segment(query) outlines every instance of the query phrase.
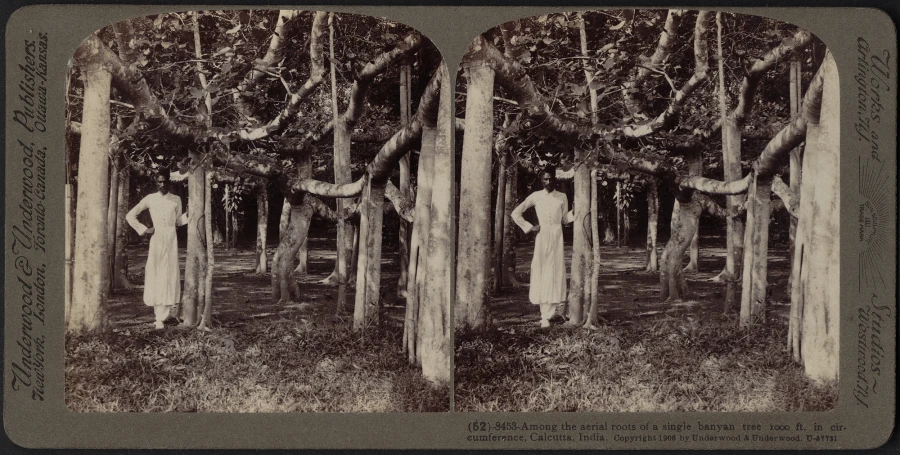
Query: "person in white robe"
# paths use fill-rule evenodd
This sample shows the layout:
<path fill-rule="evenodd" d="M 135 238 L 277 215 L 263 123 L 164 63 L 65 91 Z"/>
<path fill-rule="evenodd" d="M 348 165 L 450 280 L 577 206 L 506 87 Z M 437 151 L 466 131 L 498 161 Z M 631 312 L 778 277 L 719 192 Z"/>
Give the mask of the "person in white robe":
<path fill-rule="evenodd" d="M 555 169 L 549 168 L 543 171 L 541 178 L 544 189 L 534 192 L 513 210 L 511 216 L 518 226 L 526 233 L 537 232 L 531 268 L 529 299 L 531 303 L 540 306 L 540 327 L 549 327 L 551 318 L 556 314 L 557 306 L 566 301 L 567 295 L 566 268 L 564 258 L 562 223 L 568 224 L 574 222 L 574 215 L 568 208 L 568 200 L 566 194 L 556 191 L 556 182 Z M 539 224 L 533 225 L 524 219 L 523 212 L 532 206 L 536 210 Z"/>
<path fill-rule="evenodd" d="M 168 318 L 173 307 L 180 302 L 181 290 L 176 227 L 187 225 L 187 214 L 182 212 L 182 202 L 180 197 L 169 192 L 169 172 L 163 169 L 155 178 L 158 191 L 145 197 L 127 213 L 126 219 L 130 226 L 140 235 L 151 235 L 145 273 L 143 299 L 145 304 L 154 308 L 155 326 L 158 330 L 164 328 L 164 321 Z M 137 220 L 137 215 L 149 209 L 153 227 L 147 227 Z"/>

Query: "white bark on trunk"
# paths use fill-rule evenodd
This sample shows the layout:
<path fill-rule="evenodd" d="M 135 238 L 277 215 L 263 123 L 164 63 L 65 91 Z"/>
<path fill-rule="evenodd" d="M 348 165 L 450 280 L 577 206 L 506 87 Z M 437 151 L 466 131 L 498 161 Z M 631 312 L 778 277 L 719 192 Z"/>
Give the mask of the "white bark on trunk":
<path fill-rule="evenodd" d="M 793 273 L 791 325 L 795 327 L 796 339 L 792 347 L 795 357 L 803 363 L 807 376 L 816 380 L 836 380 L 839 374 L 840 326 L 840 173 L 840 101 L 837 69 L 832 54 L 828 52 L 823 63 L 824 86 L 819 124 L 810 123 L 807 132 L 807 145 L 802 164 L 804 175 L 802 185 Z"/>
<path fill-rule="evenodd" d="M 105 324 L 106 292 L 97 278 L 102 272 L 106 246 L 106 210 L 108 202 L 108 161 L 110 130 L 110 110 L 109 106 L 111 75 L 102 65 L 91 64 L 83 68 L 85 76 L 85 88 L 79 161 L 78 192 L 77 196 L 78 206 L 76 216 L 72 306 L 69 316 L 68 331 L 77 333 L 102 330 Z"/>
<path fill-rule="evenodd" d="M 748 194 L 747 207 L 747 220 L 744 244 L 742 291 L 740 318 L 740 326 L 745 327 L 765 322 L 767 278 L 769 223 L 770 217 L 771 177 L 761 177 L 754 175 Z"/>
<path fill-rule="evenodd" d="M 206 250 L 207 244 L 207 239 L 205 235 L 205 225 L 206 171 L 201 165 L 188 174 L 188 200 L 187 255 L 185 264 L 184 287 L 182 298 L 183 324 L 188 327 L 193 327 L 198 324 L 206 303 L 203 297 L 205 294 L 207 265 L 208 259 Z"/>
<path fill-rule="evenodd" d="M 430 229 L 430 212 L 434 174 L 434 152 L 436 133 L 436 129 L 432 127 L 425 127 L 422 134 L 422 144 L 418 166 L 415 214 L 410 250 L 410 256 L 406 300 L 406 308 L 404 332 L 404 346 L 410 363 L 420 363 L 417 354 L 418 348 L 420 303 L 424 296 L 426 271 L 427 252 Z"/>
<path fill-rule="evenodd" d="M 383 183 L 373 182 L 369 179 L 362 196 L 359 246 L 356 286 L 356 296 L 354 309 L 353 330 L 364 330 L 370 326 L 378 323 L 379 315 L 381 260 L 383 205 L 385 188 Z"/>
<path fill-rule="evenodd" d="M 451 381 L 452 334 L 451 307 L 451 279 L 453 250 L 452 235 L 453 226 L 451 216 L 453 196 L 452 182 L 450 178 L 453 164 L 452 129 L 452 89 L 446 64 L 442 63 L 440 68 L 442 79 L 435 145 L 434 175 L 430 214 L 431 222 L 427 254 L 425 298 L 422 303 L 422 331 L 421 360 L 423 376 L 431 382 L 439 384 L 447 384 Z"/>
<path fill-rule="evenodd" d="M 699 218 L 698 220 L 698 225 L 690 244 L 689 253 L 689 262 L 683 271 L 688 272 L 695 273 L 699 271 Z M 695 176 L 702 177 L 702 170 L 703 160 L 701 152 L 699 149 L 691 150 L 691 154 L 689 157 L 688 172 L 689 176 Z"/>
<path fill-rule="evenodd" d="M 591 257 L 585 230 L 590 208 L 590 171 L 585 161 L 587 152 L 576 147 L 575 152 L 575 163 L 582 163 L 575 169 L 574 182 L 575 187 L 573 205 L 574 212 L 572 258 L 568 300 L 569 308 L 568 307 L 569 325 L 580 325 L 584 323 L 584 312 L 585 304 L 590 304 L 590 288 L 589 284 Z"/>
<path fill-rule="evenodd" d="M 466 130 L 463 141 L 463 162 L 467 164 L 461 169 L 458 253 L 463 260 L 457 263 L 456 319 L 458 328 L 482 329 L 486 322 L 486 310 L 485 303 L 490 256 L 490 212 L 491 170 L 493 126 L 493 100 L 494 70 L 484 65 L 475 64 L 465 70 L 468 82 L 466 106 Z M 440 175 L 436 168 L 435 175 Z"/>

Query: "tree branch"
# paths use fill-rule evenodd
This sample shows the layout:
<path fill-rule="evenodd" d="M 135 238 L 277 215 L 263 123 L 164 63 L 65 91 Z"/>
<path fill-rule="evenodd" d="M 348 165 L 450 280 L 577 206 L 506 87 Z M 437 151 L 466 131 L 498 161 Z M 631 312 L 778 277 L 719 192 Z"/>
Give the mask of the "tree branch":
<path fill-rule="evenodd" d="M 421 137 L 423 128 L 427 126 L 432 127 L 436 125 L 439 94 L 441 83 L 440 71 L 435 71 L 424 91 L 419 103 L 418 110 L 409 123 L 399 131 L 384 144 L 379 152 L 367 166 L 367 174 L 373 181 L 380 182 L 386 180 L 401 157 L 409 151 Z"/>
<path fill-rule="evenodd" d="M 240 130 L 236 134 L 242 140 L 256 140 L 265 138 L 282 132 L 299 112 L 300 103 L 316 88 L 323 82 L 325 70 L 324 63 L 324 44 L 322 40 L 326 27 L 326 12 L 316 11 L 314 17 L 310 37 L 310 76 L 297 92 L 290 95 L 290 99 L 286 107 L 273 119 L 264 125 Z"/>
<path fill-rule="evenodd" d="M 495 71 L 495 80 L 497 84 L 505 88 L 528 116 L 525 126 L 533 126 L 539 124 L 550 132 L 565 136 L 589 136 L 598 135 L 602 136 L 621 131 L 615 128 L 609 129 L 580 124 L 561 118 L 550 110 L 549 104 L 543 98 L 526 72 L 518 62 L 505 56 L 492 44 L 479 34 L 463 58 L 463 65 L 469 64 L 482 60 Z"/>
<path fill-rule="evenodd" d="M 743 79 L 741 85 L 738 105 L 731 115 L 738 126 L 742 126 L 749 115 L 753 106 L 752 102 L 759 84 L 764 74 L 773 68 L 777 62 L 788 57 L 809 45 L 812 40 L 812 36 L 807 30 L 799 30 L 791 40 L 786 40 L 770 51 L 761 59 L 756 61 Z"/>
<path fill-rule="evenodd" d="M 415 31 L 405 37 L 403 41 L 399 42 L 394 49 L 383 53 L 368 63 L 359 73 L 351 89 L 350 100 L 346 109 L 341 118 L 349 127 L 355 126 L 364 111 L 364 102 L 369 88 L 375 77 L 383 73 L 396 60 L 404 56 L 413 54 L 423 43 L 421 35 Z"/>
<path fill-rule="evenodd" d="M 804 96 L 801 108 L 801 114 L 779 132 L 767 145 L 753 164 L 753 169 L 761 176 L 771 176 L 780 170 L 789 156 L 789 152 L 805 140 L 808 122 L 818 122 L 821 105 L 823 85 L 823 73 L 822 66 L 820 66 Z"/>
<path fill-rule="evenodd" d="M 772 188 L 772 192 L 782 200 L 785 208 L 792 217 L 798 217 L 800 198 L 799 192 L 795 192 L 786 184 L 780 176 L 776 176 L 773 180 Z"/>
<path fill-rule="evenodd" d="M 315 215 L 322 219 L 336 222 L 341 219 L 345 219 L 347 215 L 343 216 L 337 211 L 333 210 L 322 201 L 311 194 L 306 194 L 305 197 L 312 207 L 314 215 Z"/>
<path fill-rule="evenodd" d="M 681 110 L 688 98 L 700 84 L 707 79 L 709 66 L 708 59 L 708 48 L 706 36 L 708 32 L 708 23 L 713 14 L 707 11 L 699 11 L 696 21 L 694 39 L 695 68 L 694 73 L 688 81 L 676 92 L 675 96 L 666 110 L 651 121 L 636 127 L 626 126 L 624 130 L 625 137 L 643 137 L 655 133 L 668 125 Z"/>
<path fill-rule="evenodd" d="M 389 125 L 382 125 L 382 126 L 366 131 L 362 131 L 358 130 L 351 133 L 351 139 L 353 142 L 372 143 L 382 143 L 387 141 L 394 135 L 394 131 Z"/>
<path fill-rule="evenodd" d="M 414 201 L 402 196 L 399 190 L 392 182 L 388 181 L 385 188 L 385 196 L 387 200 L 391 202 L 393 208 L 401 218 L 411 223 L 414 222 L 414 213 L 415 209 L 414 205 Z"/>
<path fill-rule="evenodd" d="M 95 34 L 84 40 L 75 53 L 74 60 L 77 65 L 102 64 L 112 73 L 114 87 L 133 103 L 138 114 L 147 120 L 155 128 L 171 137 L 182 140 L 194 141 L 212 139 L 228 142 L 232 139 L 253 140 L 262 139 L 281 132 L 299 111 L 300 102 L 307 96 L 321 83 L 324 71 L 324 57 L 321 36 L 324 32 L 324 12 L 317 12 L 314 19 L 310 40 L 310 51 L 311 69 L 309 78 L 297 93 L 292 94 L 289 103 L 275 118 L 265 125 L 234 130 L 202 127 L 185 124 L 171 119 L 149 87 L 142 74 L 132 67 L 126 64 L 105 45 Z"/>
<path fill-rule="evenodd" d="M 708 194 L 729 195 L 734 195 L 746 193 L 752 180 L 752 173 L 750 173 L 742 179 L 730 182 L 725 182 L 703 177 L 695 176 L 678 178 L 676 180 L 680 187 L 692 189 Z"/>
<path fill-rule="evenodd" d="M 325 197 L 338 198 L 347 198 L 359 196 L 362 192 L 367 182 L 367 177 L 365 175 L 354 182 L 345 184 L 336 184 L 310 179 L 296 179 L 289 185 L 291 190 L 297 192 L 303 192 Z"/>
<path fill-rule="evenodd" d="M 650 61 L 648 66 L 640 66 L 634 78 L 624 83 L 623 98 L 627 109 L 634 115 L 638 115 L 643 113 L 644 107 L 640 100 L 634 96 L 635 92 L 640 90 L 641 83 L 646 79 L 650 71 L 658 72 L 664 75 L 672 88 L 673 92 L 678 92 L 671 80 L 665 72 L 658 69 L 671 53 L 678 26 L 685 12 L 682 10 L 668 10 L 666 19 L 655 50 L 651 56 Z"/>
<path fill-rule="evenodd" d="M 693 196 L 693 200 L 699 203 L 703 210 L 703 211 L 712 216 L 722 219 L 732 216 L 737 216 L 736 212 L 729 213 L 727 209 L 720 206 L 710 198 L 704 194 L 700 193 L 695 193 Z"/>
<path fill-rule="evenodd" d="M 244 117 L 251 120 L 255 120 L 247 103 L 250 98 L 249 94 L 272 66 L 282 60 L 284 43 L 288 40 L 294 27 L 288 27 L 287 23 L 291 22 L 294 18 L 299 16 L 299 11 L 293 10 L 280 10 L 278 18 L 266 54 L 255 64 L 253 69 L 247 73 L 245 78 L 240 82 L 232 95 L 234 104 L 238 112 Z"/>
<path fill-rule="evenodd" d="M 265 155 L 256 155 L 227 150 L 224 146 L 214 151 L 212 157 L 215 164 L 229 169 L 233 172 L 239 174 L 244 173 L 263 178 L 270 179 L 274 179 L 285 175 L 285 169 L 279 161 Z M 192 167 L 198 163 L 191 163 Z"/>

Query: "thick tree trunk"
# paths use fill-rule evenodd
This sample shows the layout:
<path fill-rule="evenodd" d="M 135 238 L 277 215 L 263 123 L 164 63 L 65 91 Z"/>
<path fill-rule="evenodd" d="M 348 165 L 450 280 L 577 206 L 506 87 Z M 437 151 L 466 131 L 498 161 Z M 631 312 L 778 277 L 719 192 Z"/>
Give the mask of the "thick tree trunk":
<path fill-rule="evenodd" d="M 585 304 L 590 304 L 589 285 L 585 293 L 590 275 L 589 270 L 591 259 L 585 228 L 585 221 L 589 215 L 590 207 L 590 171 L 585 163 L 587 152 L 579 148 L 575 148 L 575 162 L 578 163 L 574 177 L 574 193 L 573 210 L 575 219 L 573 225 L 573 238 L 571 272 L 569 283 L 568 308 L 569 325 L 580 325 L 584 323 L 584 312 Z"/>
<path fill-rule="evenodd" d="M 771 177 L 760 177 L 755 174 L 748 192 L 747 209 L 747 223 L 744 243 L 747 247 L 744 251 L 741 307 L 740 314 L 740 323 L 742 327 L 746 327 L 765 322 L 766 291 L 767 287 L 768 240 L 770 213 L 771 187 Z"/>
<path fill-rule="evenodd" d="M 420 303 L 424 296 L 425 262 L 427 258 L 427 242 L 430 225 L 430 206 L 432 182 L 434 143 L 436 132 L 432 126 L 424 129 L 422 139 L 422 149 L 419 157 L 417 181 L 418 186 L 416 196 L 414 221 L 411 242 L 407 289 L 405 296 L 406 301 L 403 349 L 408 355 L 408 359 L 411 364 L 420 363 L 417 355 Z"/>
<path fill-rule="evenodd" d="M 182 317 L 184 326 L 193 327 L 199 323 L 201 312 L 207 302 L 204 301 L 207 263 L 207 240 L 205 233 L 206 172 L 203 166 L 197 166 L 188 176 L 188 199 L 187 254 L 185 266 L 184 290 L 182 296 Z"/>
<path fill-rule="evenodd" d="M 313 212 L 313 208 L 305 196 L 287 196 L 292 199 L 290 220 L 287 231 L 283 235 L 273 256 L 271 269 L 272 283 L 272 297 L 274 302 L 281 303 L 295 302 L 299 297 L 299 286 L 293 277 L 294 259 L 307 236 L 310 222 Z"/>
<path fill-rule="evenodd" d="M 660 270 L 660 298 L 666 301 L 675 302 L 680 301 L 688 296 L 688 287 L 683 273 L 682 262 L 684 255 L 697 228 L 699 217 L 702 207 L 698 202 L 694 201 L 692 195 L 687 195 L 683 193 L 675 200 L 670 227 L 671 235 L 663 251 Z"/>
<path fill-rule="evenodd" d="M 114 269 L 113 278 L 115 287 L 121 289 L 130 289 L 133 287 L 128 279 L 127 250 L 127 236 L 129 231 L 129 227 L 125 220 L 125 216 L 130 208 L 130 173 L 128 169 L 123 169 L 119 176 L 117 204 L 116 243 L 114 261 Z"/>
<path fill-rule="evenodd" d="M 406 298 L 406 308 L 404 330 L 404 349 L 408 355 L 409 363 L 420 363 L 417 354 L 419 331 L 418 327 L 421 302 L 425 295 L 425 283 L 428 242 L 430 231 L 430 210 L 432 195 L 435 139 L 437 133 L 434 127 L 426 127 L 422 134 L 422 145 L 418 163 L 417 186 L 415 209 L 415 215 L 411 242 L 409 268 Z"/>
<path fill-rule="evenodd" d="M 824 86 L 819 124 L 812 123 L 808 126 L 807 145 L 802 164 L 804 176 L 801 188 L 800 210 L 792 274 L 794 278 L 791 296 L 791 347 L 795 359 L 803 363 L 807 376 L 816 380 L 837 380 L 839 375 L 840 325 L 840 154 L 840 102 L 837 69 L 833 58 L 829 51 L 823 63 Z"/>
<path fill-rule="evenodd" d="M 203 165 L 197 164 L 188 176 L 188 208 L 187 253 L 185 268 L 184 290 L 180 306 L 182 313 L 182 326 L 195 327 L 211 306 L 207 298 L 208 261 L 207 248 L 213 248 L 208 243 L 205 226 L 206 213 L 207 171 Z M 206 89 L 208 82 L 200 61 L 203 57 L 199 24 L 199 13 L 194 11 L 193 31 L 197 73 L 201 86 Z M 204 98 L 207 113 L 206 118 L 207 127 L 212 126 L 212 103 L 210 94 L 207 92 Z M 202 157 L 195 155 L 191 157 L 194 163 L 202 163 Z M 210 325 L 206 320 L 203 329 L 209 329 Z"/>
<path fill-rule="evenodd" d="M 486 327 L 487 311 L 485 304 L 490 257 L 491 216 L 490 209 L 492 141 L 493 133 L 493 100 L 494 70 L 484 65 L 475 64 L 465 69 L 468 82 L 466 105 L 466 130 L 463 141 L 463 160 L 466 164 L 461 170 L 458 254 L 463 260 L 457 263 L 456 321 L 459 328 L 482 329 Z M 439 175 L 436 167 L 435 176 Z"/>
<path fill-rule="evenodd" d="M 688 272 L 695 273 L 699 271 L 699 220 L 698 218 L 698 226 L 691 240 L 689 251 L 689 262 L 683 271 Z M 690 155 L 688 158 L 688 176 L 702 176 L 702 165 L 703 167 L 702 155 L 699 149 L 697 148 L 691 150 Z"/>
<path fill-rule="evenodd" d="M 295 273 L 306 274 L 308 271 L 308 236 L 301 245 L 297 255 L 297 265 L 294 271 Z M 284 198 L 279 224 L 279 240 L 281 240 L 288 229 L 291 216 L 291 205 L 288 198 Z"/>
<path fill-rule="evenodd" d="M 104 276 L 102 279 L 107 285 L 105 292 L 111 296 L 115 283 L 114 276 L 116 242 L 118 199 L 118 185 L 119 181 L 118 176 L 119 171 L 117 167 L 118 163 L 113 162 L 110 167 L 109 180 L 109 189 L 107 215 L 106 242 L 107 240 L 106 255 L 104 259 Z M 118 161 L 119 151 L 114 151 L 114 161 Z"/>
<path fill-rule="evenodd" d="M 495 207 L 494 222 L 494 241 L 493 250 L 494 264 L 492 276 L 493 276 L 493 290 L 494 294 L 499 294 L 504 283 L 503 262 L 503 251 L 505 224 L 506 206 L 506 189 L 507 169 L 509 166 L 510 158 L 507 151 L 503 150 L 501 154 L 498 172 L 497 195 Z"/>
<path fill-rule="evenodd" d="M 281 232 L 279 244 L 273 256 L 271 268 L 273 300 L 277 302 L 294 302 L 299 296 L 299 287 L 293 276 L 294 270 L 294 260 L 298 255 L 300 248 L 307 242 L 309 228 L 312 216 L 315 210 L 307 193 L 286 191 L 285 196 L 285 203 L 290 205 L 290 213 L 286 215 L 282 213 L 281 221 L 288 220 L 287 229 Z M 307 153 L 302 153 L 298 159 L 297 174 L 300 179 L 309 179 L 312 175 L 311 156 Z"/>
<path fill-rule="evenodd" d="M 359 245 L 365 248 L 360 248 L 358 259 L 356 283 L 356 295 L 353 322 L 353 331 L 362 330 L 379 323 L 380 286 L 383 212 L 383 206 L 385 186 L 383 182 L 373 182 L 370 178 L 362 195 Z"/>
<path fill-rule="evenodd" d="M 423 376 L 433 383 L 448 384 L 451 379 L 451 358 L 453 354 L 451 308 L 451 279 L 453 250 L 452 235 L 453 228 L 451 214 L 453 203 L 453 190 L 450 178 L 453 164 L 452 130 L 452 89 L 446 64 L 442 64 L 440 68 L 442 79 L 435 145 L 434 175 L 430 214 L 431 224 L 427 251 L 425 296 L 421 306 L 421 323 L 420 351 Z"/>
<path fill-rule="evenodd" d="M 268 196 L 266 188 L 266 183 L 262 182 L 256 187 L 257 205 L 257 232 L 256 255 L 257 260 L 256 264 L 255 273 L 260 274 L 266 274 L 268 261 L 266 248 L 267 242 L 268 216 Z"/>
<path fill-rule="evenodd" d="M 86 332 L 102 330 L 106 321 L 105 309 L 107 296 L 105 283 L 96 278 L 102 274 L 104 266 L 103 259 L 106 255 L 106 212 L 108 201 L 108 160 L 110 133 L 110 87 L 112 76 L 103 65 L 89 64 L 82 68 L 85 79 L 84 101 L 80 149 L 75 239 L 72 305 L 69 317 L 68 332 Z"/>
<path fill-rule="evenodd" d="M 647 191 L 648 215 L 647 242 L 646 245 L 647 252 L 646 271 L 651 272 L 658 272 L 659 268 L 658 263 L 657 236 L 659 205 L 657 183 L 655 179 L 651 178 L 648 180 Z"/>
<path fill-rule="evenodd" d="M 516 254 L 515 249 L 516 243 L 516 226 L 511 217 L 512 212 L 518 204 L 518 164 L 513 164 L 507 168 L 507 175 L 505 189 L 505 201 L 503 241 L 502 252 L 503 256 L 502 260 L 504 277 L 503 282 L 516 288 L 522 287 L 523 283 L 519 282 L 515 274 L 516 270 Z"/>
<path fill-rule="evenodd" d="M 397 291 L 398 296 L 404 295 L 406 290 L 408 280 L 410 223 L 401 217 L 399 221 L 399 257 L 400 271 L 398 280 Z M 401 112 L 401 124 L 406 125 L 410 120 L 411 100 L 410 92 L 411 86 L 411 75 L 409 63 L 404 63 L 400 69 L 400 89 L 399 93 Z M 410 154 L 408 153 L 399 160 L 399 188 L 401 197 L 408 198 L 410 193 Z"/>

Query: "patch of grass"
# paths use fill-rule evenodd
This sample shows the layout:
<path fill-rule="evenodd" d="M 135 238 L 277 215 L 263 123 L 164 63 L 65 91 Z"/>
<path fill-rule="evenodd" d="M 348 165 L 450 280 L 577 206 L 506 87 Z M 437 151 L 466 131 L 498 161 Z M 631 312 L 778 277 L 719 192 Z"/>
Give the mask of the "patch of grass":
<path fill-rule="evenodd" d="M 344 327 L 323 327 L 291 320 L 270 321 L 250 323 L 238 330 L 218 330 L 208 333 L 193 330 L 123 331 L 92 335 L 66 336 L 66 404 L 73 411 L 90 412 L 412 412 L 449 410 L 449 387 L 434 387 L 422 377 L 418 369 L 409 365 L 399 348 L 401 333 L 395 329 L 374 330 L 363 335 L 353 334 Z"/>
<path fill-rule="evenodd" d="M 633 325 L 605 326 L 596 331 L 558 327 L 543 331 L 528 327 L 506 327 L 486 334 L 456 333 L 455 407 L 459 411 L 493 412 L 522 411 L 819 411 L 834 408 L 838 397 L 837 384 L 817 384 L 805 378 L 802 367 L 794 363 L 785 348 L 786 328 L 776 322 L 747 331 L 736 328 L 733 320 L 719 316 L 702 320 L 687 315 L 677 318 L 634 320 Z"/>

